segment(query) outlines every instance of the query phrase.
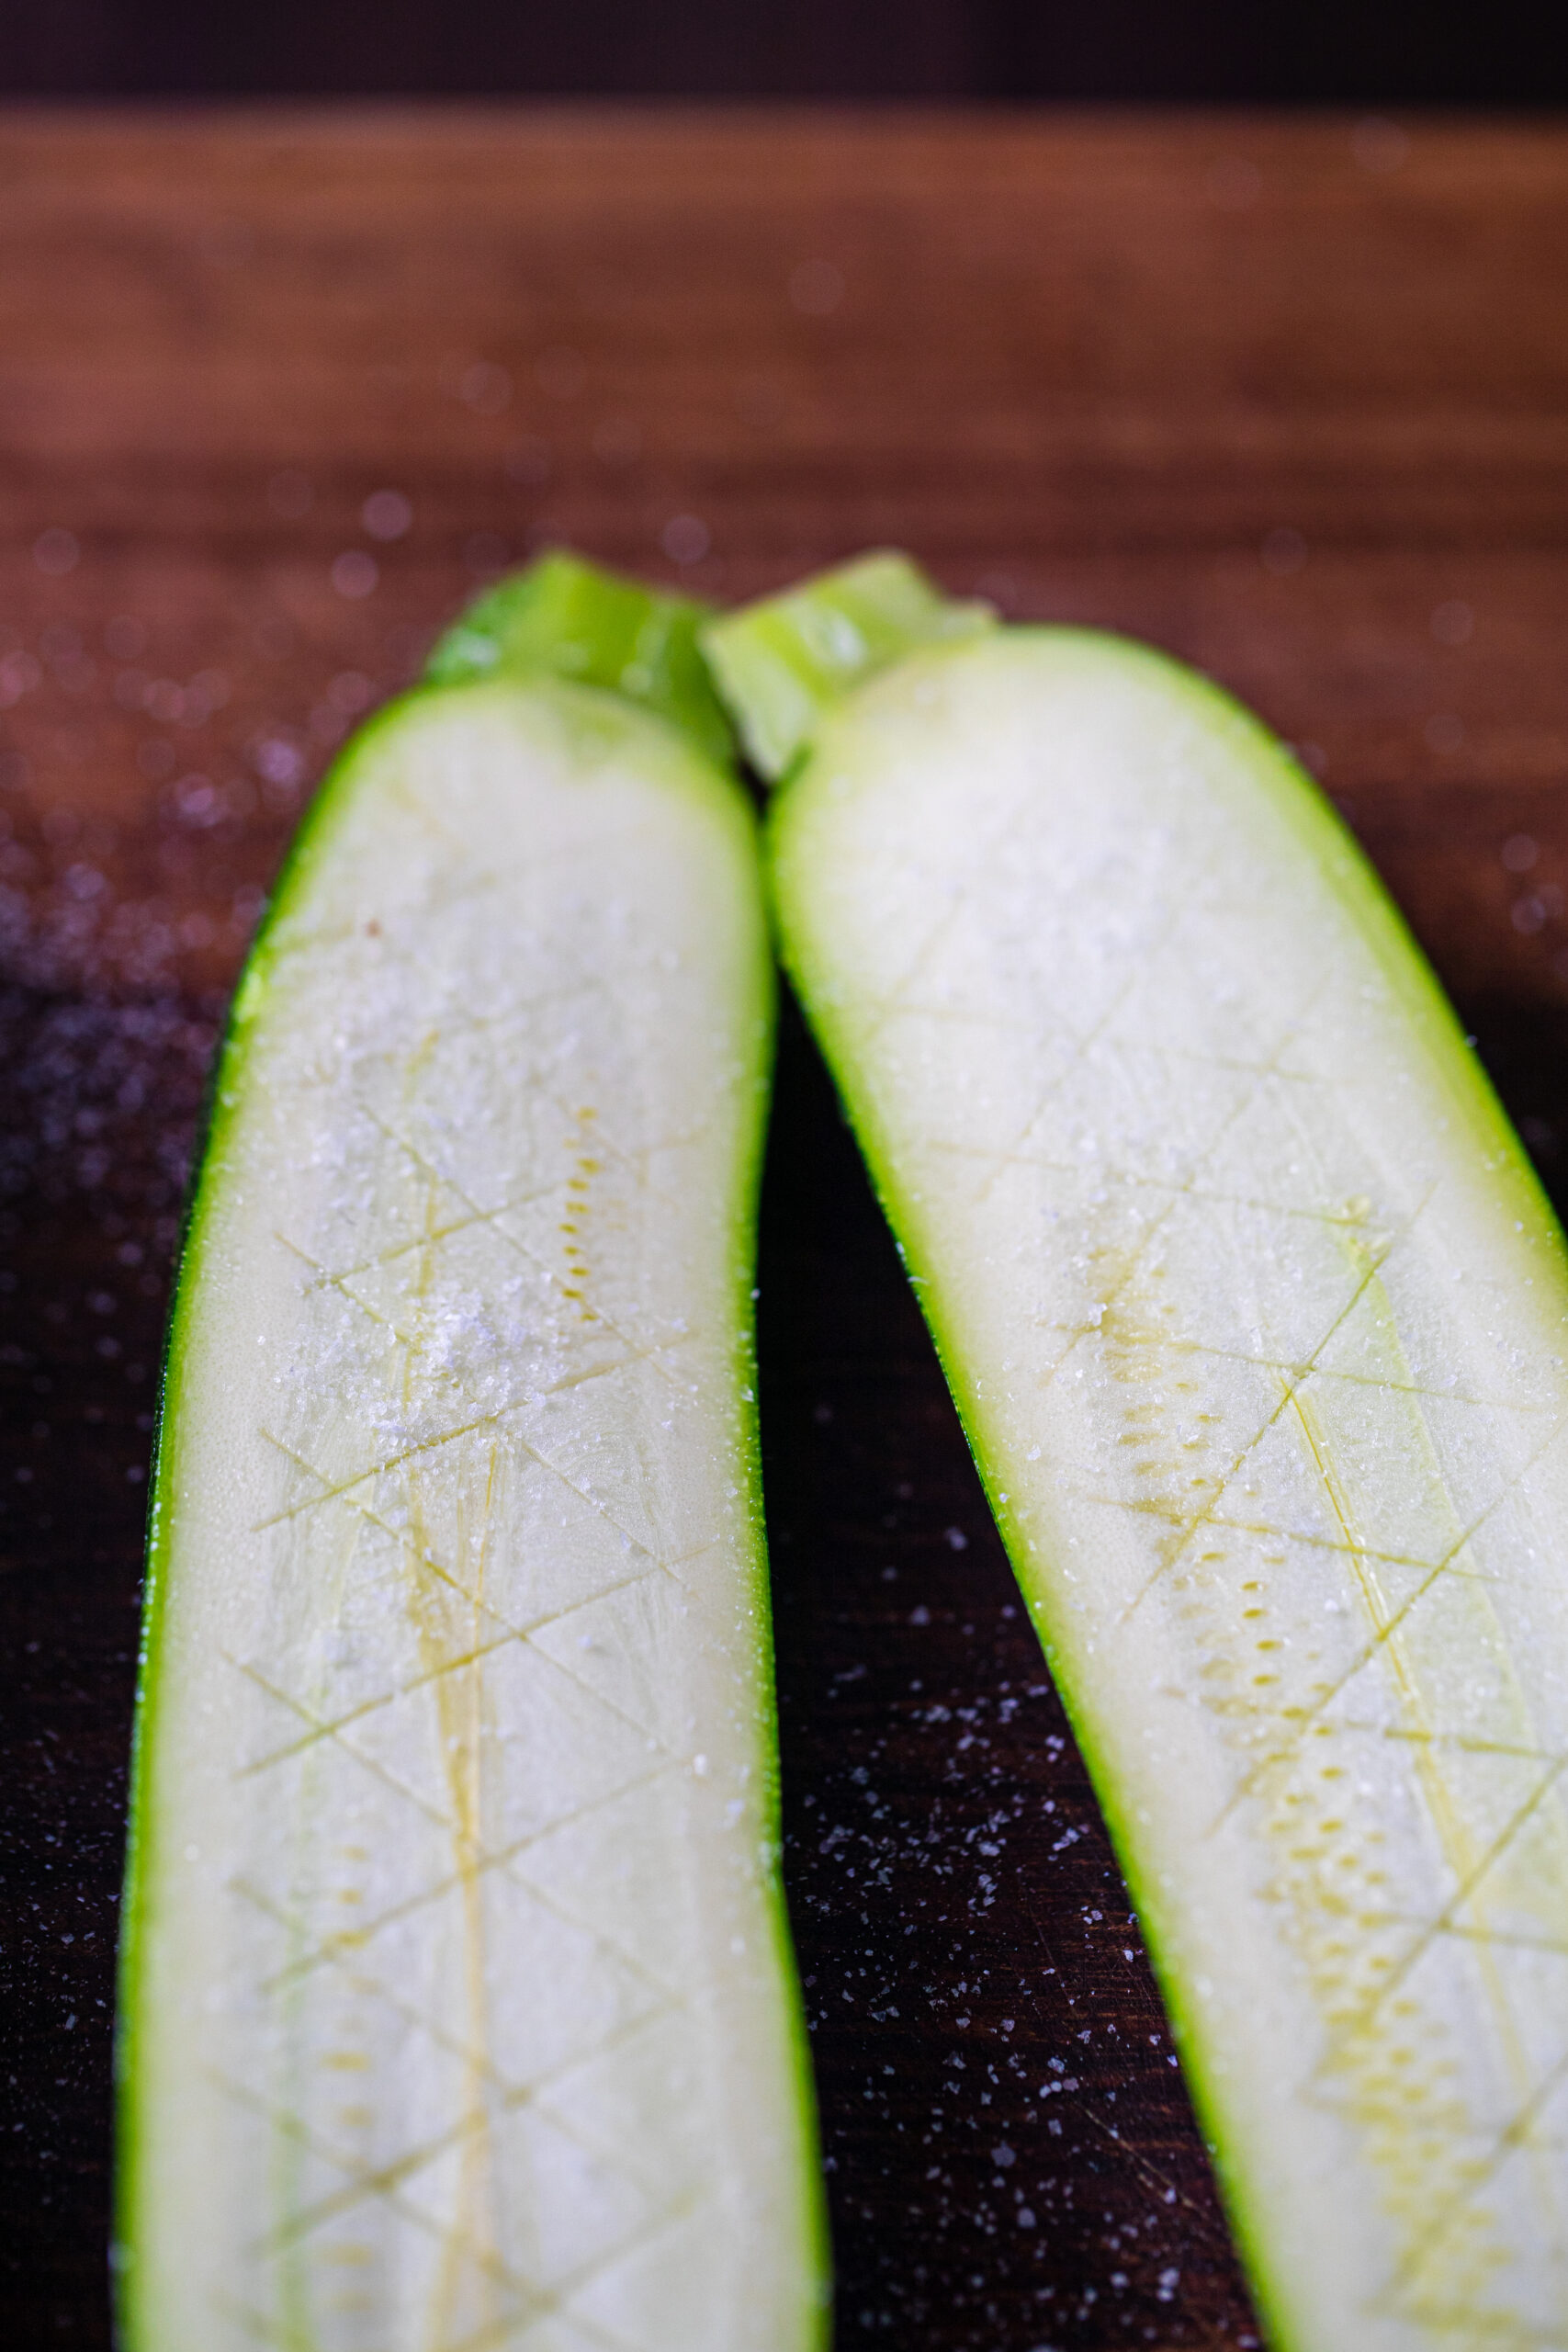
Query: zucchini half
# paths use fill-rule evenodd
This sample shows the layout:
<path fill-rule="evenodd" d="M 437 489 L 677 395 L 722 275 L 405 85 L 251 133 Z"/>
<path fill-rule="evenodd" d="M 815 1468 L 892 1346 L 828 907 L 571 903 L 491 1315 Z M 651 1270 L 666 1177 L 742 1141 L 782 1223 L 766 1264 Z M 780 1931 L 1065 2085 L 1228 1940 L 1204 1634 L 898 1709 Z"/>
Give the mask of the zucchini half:
<path fill-rule="evenodd" d="M 342 757 L 314 806 L 242 981 L 222 1059 L 172 1324 L 154 1495 L 121 1989 L 118 2222 L 121 2338 L 135 2352 L 807 2352 L 822 2339 L 826 2264 L 807 2064 L 777 1868 L 776 1763 L 752 1361 L 753 1233 L 773 997 L 751 817 L 694 643 L 697 611 L 556 557 L 493 593 L 436 649 L 431 680 L 373 719 Z"/>
<path fill-rule="evenodd" d="M 1560 1228 L 1426 964 L 1332 808 L 1276 741 L 1213 685 L 1146 648 L 1075 628 L 998 628 L 981 608 L 947 606 L 901 559 L 878 557 L 709 628 L 705 645 L 758 764 L 784 781 L 768 835 L 783 946 L 907 1258 L 1022 1589 L 1090 1766 L 1146 1935 L 1271 2344 L 1287 2352 L 1518 2352 L 1568 2345 L 1568 1278 Z"/>

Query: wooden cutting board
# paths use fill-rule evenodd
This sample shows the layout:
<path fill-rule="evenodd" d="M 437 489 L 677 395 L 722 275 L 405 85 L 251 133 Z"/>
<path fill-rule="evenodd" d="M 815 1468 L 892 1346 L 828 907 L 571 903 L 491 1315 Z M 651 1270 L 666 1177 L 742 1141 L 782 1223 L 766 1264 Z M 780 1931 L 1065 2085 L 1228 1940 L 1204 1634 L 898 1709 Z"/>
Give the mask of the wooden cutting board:
<path fill-rule="evenodd" d="M 478 581 L 551 541 L 727 599 L 886 541 L 1016 615 L 1086 620 L 1145 635 L 1214 673 L 1299 745 L 1368 844 L 1465 1012 L 1550 1184 L 1568 1118 L 1568 130 L 1415 121 L 481 110 L 14 115 L 0 121 L 0 947 L 4 947 L 0 1368 L 8 1411 L 0 1592 L 6 1702 L 0 1977 L 9 2112 L 0 2119 L 0 2333 L 13 2346 L 105 2345 L 111 1970 L 149 1431 L 181 1187 L 207 1062 L 243 944 L 304 797 L 356 714 L 411 674 L 433 632 Z M 786 1020 L 763 1227 L 761 1351 L 793 1901 L 817 2052 L 840 2280 L 839 2341 L 986 2352 L 1258 2342 L 1143 1952 L 1077 1756 L 1020 1612 L 938 1372 L 818 1062 Z"/>

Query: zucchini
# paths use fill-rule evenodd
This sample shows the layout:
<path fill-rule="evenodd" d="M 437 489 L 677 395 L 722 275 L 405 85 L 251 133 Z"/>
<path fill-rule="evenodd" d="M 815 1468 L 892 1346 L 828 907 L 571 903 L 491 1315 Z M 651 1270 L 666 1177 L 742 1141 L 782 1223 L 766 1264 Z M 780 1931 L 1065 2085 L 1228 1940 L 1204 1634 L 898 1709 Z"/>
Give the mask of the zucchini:
<path fill-rule="evenodd" d="M 1270 2343 L 1280 2352 L 1429 2352 L 1568 2345 L 1568 1272 L 1561 1232 L 1435 980 L 1353 841 L 1280 744 L 1215 686 L 1147 648 L 1076 628 L 998 627 L 978 607 L 950 607 L 901 560 L 881 556 L 709 627 L 705 645 L 758 764 L 781 775 L 767 842 L 784 954 L 860 1137 L 931 1326 L 1023 1592 L 1089 1763 L 1145 1932 Z"/>
<path fill-rule="evenodd" d="M 339 760 L 304 829 L 235 998 L 173 1315 L 154 1493 L 121 1986 L 118 2220 L 121 2337 L 134 2352 L 807 2352 L 822 2338 L 825 2271 L 807 2063 L 777 1869 L 777 1787 L 751 1341 L 754 1213 L 772 1039 L 773 989 L 752 820 L 694 642 L 697 610 L 555 557 L 491 594 L 437 648 L 428 682 L 378 715 Z"/>

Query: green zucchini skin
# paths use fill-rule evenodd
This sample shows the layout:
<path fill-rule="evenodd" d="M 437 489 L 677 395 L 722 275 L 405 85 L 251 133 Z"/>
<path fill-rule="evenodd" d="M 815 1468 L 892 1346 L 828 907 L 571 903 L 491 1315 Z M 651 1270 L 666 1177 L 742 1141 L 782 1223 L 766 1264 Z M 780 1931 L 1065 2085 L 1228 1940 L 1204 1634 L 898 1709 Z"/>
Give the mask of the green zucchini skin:
<path fill-rule="evenodd" d="M 530 661 L 472 659 L 473 629 L 442 674 L 378 716 L 342 758 L 310 811 L 243 978 L 221 1057 L 171 1327 L 153 1492 L 121 1961 L 117 2250 L 118 2329 L 129 2352 L 203 2352 L 267 2341 L 305 2352 L 590 2352 L 615 2344 L 812 2352 L 825 2327 L 828 2267 L 808 2068 L 778 1870 L 776 1757 L 751 1337 L 755 1217 L 773 1005 L 751 816 L 735 781 L 676 720 L 666 661 L 649 706 Z M 689 606 L 634 646 L 692 639 Z M 615 660 L 625 652 L 626 593 L 610 582 Z"/>
<path fill-rule="evenodd" d="M 1145 1929 L 1271 2345 L 1280 2352 L 1472 2352 L 1568 2341 L 1568 1284 L 1562 1234 L 1446 1002 L 1370 868 L 1322 796 L 1258 723 L 1207 682 L 1148 650 L 1087 631 L 1013 628 L 874 661 L 820 704 L 773 807 L 766 840 L 783 952 L 856 1129 L 941 1354 L 1017 1575 L 1093 1774 Z M 745 673 L 750 614 L 715 625 L 720 680 Z"/>

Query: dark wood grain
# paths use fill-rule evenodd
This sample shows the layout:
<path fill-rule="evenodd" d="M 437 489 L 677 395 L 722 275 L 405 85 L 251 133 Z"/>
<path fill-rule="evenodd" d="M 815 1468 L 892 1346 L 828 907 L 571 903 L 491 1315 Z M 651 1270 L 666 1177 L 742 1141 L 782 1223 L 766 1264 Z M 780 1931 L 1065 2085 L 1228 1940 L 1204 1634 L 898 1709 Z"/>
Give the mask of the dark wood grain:
<path fill-rule="evenodd" d="M 0 2309 L 7 2343 L 104 2345 L 110 1972 L 145 1470 L 161 1320 L 202 1074 L 259 898 L 312 780 L 359 710 L 409 676 L 432 632 L 480 577 L 552 540 L 728 598 L 885 540 L 1016 613 L 1089 620 L 1145 634 L 1222 676 L 1302 748 L 1363 837 L 1464 1010 L 1550 1183 L 1568 1120 L 1568 131 L 1547 126 L 795 116 L 474 112 L 14 117 L 0 124 L 0 944 L 4 950 L 4 1577 L 3 1990 L 11 2108 L 0 2125 Z M 764 1216 L 761 1340 L 793 1904 L 812 2011 L 840 2278 L 840 2339 L 947 2347 L 1247 2346 L 1257 2336 L 1093 1797 L 1021 1619 L 933 1360 L 814 1055 L 787 1020 Z"/>

